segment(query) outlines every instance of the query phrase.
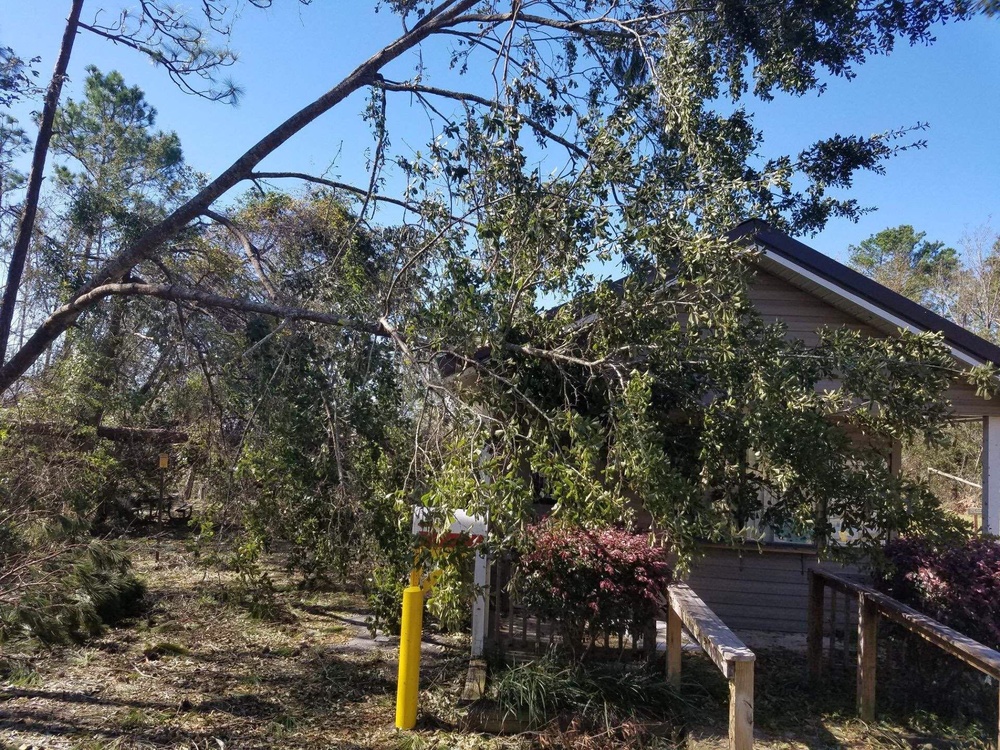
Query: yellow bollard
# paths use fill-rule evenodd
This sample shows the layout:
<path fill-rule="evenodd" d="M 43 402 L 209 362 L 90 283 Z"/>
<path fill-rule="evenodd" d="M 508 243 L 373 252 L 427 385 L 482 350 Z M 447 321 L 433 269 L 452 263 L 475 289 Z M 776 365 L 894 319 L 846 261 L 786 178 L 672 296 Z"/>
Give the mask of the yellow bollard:
<path fill-rule="evenodd" d="M 416 722 L 419 681 L 419 669 L 422 631 L 422 620 L 424 589 L 419 586 L 420 569 L 414 567 L 410 576 L 410 585 L 403 592 L 395 726 L 399 729 L 412 729 Z"/>
<path fill-rule="evenodd" d="M 421 569 L 415 567 L 410 573 L 410 585 L 403 591 L 395 726 L 399 729 L 412 729 L 416 722 L 419 686 L 419 673 L 421 649 L 423 602 L 424 596 L 436 582 L 441 574 L 440 570 L 433 571 L 423 585 L 420 585 Z"/>

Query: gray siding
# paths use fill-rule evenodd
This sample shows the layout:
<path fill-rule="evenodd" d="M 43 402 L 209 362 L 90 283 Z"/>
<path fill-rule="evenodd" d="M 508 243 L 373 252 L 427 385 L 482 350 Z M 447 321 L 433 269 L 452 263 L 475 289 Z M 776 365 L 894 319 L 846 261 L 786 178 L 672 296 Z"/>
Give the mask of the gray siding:
<path fill-rule="evenodd" d="M 883 337 L 887 335 L 869 324 L 834 306 L 816 296 L 795 286 L 788 281 L 758 268 L 749 292 L 750 299 L 767 323 L 781 322 L 787 326 L 786 338 L 801 340 L 810 346 L 815 346 L 820 338 L 816 332 L 825 327 L 853 329 L 873 337 Z M 975 388 L 957 378 L 947 393 L 956 415 L 971 416 L 1000 415 L 1000 399 L 986 400 L 976 395 Z M 832 382 L 823 387 L 836 387 Z"/>
<path fill-rule="evenodd" d="M 730 628 L 796 633 L 806 633 L 808 598 L 808 569 L 817 568 L 854 572 L 856 568 L 828 562 L 818 562 L 815 553 L 805 548 L 779 547 L 759 549 L 755 546 L 739 549 L 712 546 L 704 549 L 704 556 L 694 563 L 687 583 Z"/>

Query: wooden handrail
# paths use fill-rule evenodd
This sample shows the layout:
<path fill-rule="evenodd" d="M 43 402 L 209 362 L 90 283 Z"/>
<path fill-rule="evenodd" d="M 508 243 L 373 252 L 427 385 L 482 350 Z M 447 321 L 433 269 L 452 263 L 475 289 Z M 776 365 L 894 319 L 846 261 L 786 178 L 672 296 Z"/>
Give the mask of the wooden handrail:
<path fill-rule="evenodd" d="M 736 662 L 755 662 L 755 655 L 696 594 L 687 584 L 675 583 L 668 588 L 668 599 L 671 607 L 678 615 L 683 625 L 728 680 L 735 674 Z"/>
<path fill-rule="evenodd" d="M 813 571 L 826 580 L 828 585 L 849 593 L 855 593 L 876 605 L 881 615 L 895 622 L 982 672 L 1000 680 L 1000 652 L 993 649 L 957 631 L 885 594 L 868 586 L 836 574 L 824 571 Z"/>
<path fill-rule="evenodd" d="M 667 590 L 667 674 L 670 681 L 679 686 L 681 662 L 681 635 L 682 627 L 688 631 L 730 683 L 729 728 L 729 750 L 751 750 L 753 746 L 754 654 L 718 617 L 689 586 L 683 583 L 672 583 Z"/>
<path fill-rule="evenodd" d="M 858 581 L 827 571 L 809 570 L 810 589 L 809 604 L 808 659 L 810 675 L 816 681 L 822 674 L 823 611 L 826 587 L 858 597 L 858 657 L 857 698 L 859 715 L 868 722 L 874 718 L 877 653 L 876 645 L 878 618 L 882 616 L 898 624 L 974 668 L 1000 680 L 1000 653 L 879 591 Z"/>

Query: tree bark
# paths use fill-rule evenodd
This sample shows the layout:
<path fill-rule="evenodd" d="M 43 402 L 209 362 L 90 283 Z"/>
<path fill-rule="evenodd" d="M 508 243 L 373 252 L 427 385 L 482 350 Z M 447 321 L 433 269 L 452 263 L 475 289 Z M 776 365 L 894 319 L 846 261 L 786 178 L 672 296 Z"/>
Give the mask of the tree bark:
<path fill-rule="evenodd" d="M 64 31 L 54 71 L 45 96 L 39 128 L 34 147 L 23 209 L 19 220 L 16 238 L 9 262 L 6 283 L 0 309 L 0 363 L 5 361 L 14 312 L 35 222 L 46 161 L 53 130 L 53 124 L 77 31 L 84 0 L 73 0 Z"/>

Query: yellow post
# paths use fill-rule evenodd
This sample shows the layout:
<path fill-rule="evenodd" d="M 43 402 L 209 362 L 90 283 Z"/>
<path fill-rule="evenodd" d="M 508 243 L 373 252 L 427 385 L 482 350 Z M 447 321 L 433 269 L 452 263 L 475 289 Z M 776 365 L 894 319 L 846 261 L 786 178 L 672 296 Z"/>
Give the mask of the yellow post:
<path fill-rule="evenodd" d="M 419 681 L 419 669 L 422 627 L 423 598 L 425 590 L 419 584 L 421 570 L 415 567 L 410 573 L 410 584 L 403 593 L 395 727 L 399 729 L 412 729 L 416 722 Z"/>

